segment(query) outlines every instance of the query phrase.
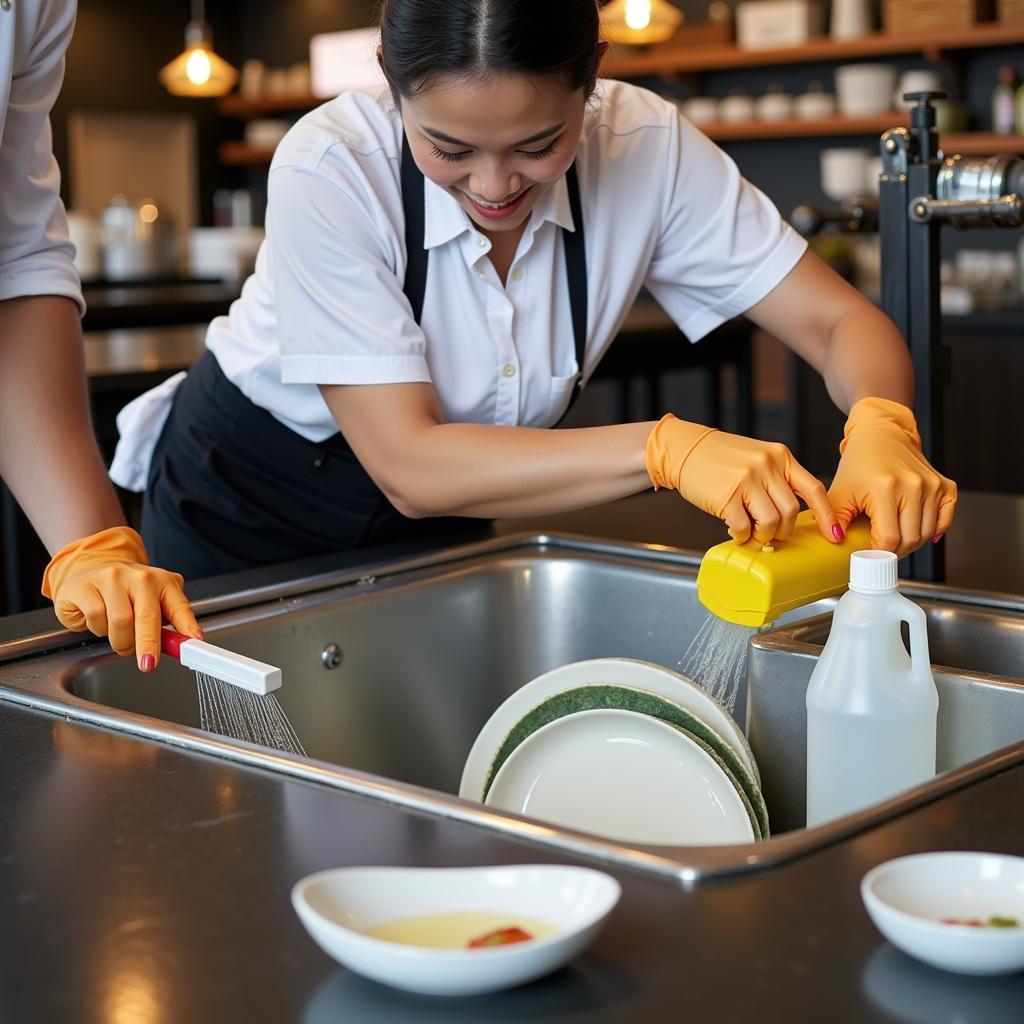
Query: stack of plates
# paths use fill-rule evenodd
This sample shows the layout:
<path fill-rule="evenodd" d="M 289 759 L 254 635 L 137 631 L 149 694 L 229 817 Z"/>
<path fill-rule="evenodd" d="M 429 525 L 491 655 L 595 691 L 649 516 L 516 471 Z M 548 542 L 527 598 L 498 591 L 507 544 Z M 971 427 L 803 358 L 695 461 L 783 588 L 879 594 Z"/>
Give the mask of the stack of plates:
<path fill-rule="evenodd" d="M 758 770 L 745 736 L 725 709 L 689 680 L 659 665 L 626 659 L 601 659 L 572 663 L 542 675 L 515 692 L 494 713 L 480 733 L 465 764 L 459 795 L 492 807 L 620 841 L 662 845 L 714 845 L 750 842 L 769 837 L 769 826 Z"/>

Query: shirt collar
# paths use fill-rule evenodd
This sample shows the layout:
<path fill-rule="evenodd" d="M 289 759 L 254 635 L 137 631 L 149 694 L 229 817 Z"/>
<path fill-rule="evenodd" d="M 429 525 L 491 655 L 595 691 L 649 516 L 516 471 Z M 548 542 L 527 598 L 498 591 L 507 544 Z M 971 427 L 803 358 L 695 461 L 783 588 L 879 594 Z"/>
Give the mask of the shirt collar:
<path fill-rule="evenodd" d="M 424 192 L 425 214 L 424 245 L 427 250 L 438 247 L 475 228 L 469 216 L 454 197 L 444 189 L 426 178 Z M 567 230 L 574 231 L 575 227 L 570 207 L 567 182 L 564 176 L 547 189 L 534 209 L 531 219 L 535 231 L 542 223 L 549 221 Z"/>

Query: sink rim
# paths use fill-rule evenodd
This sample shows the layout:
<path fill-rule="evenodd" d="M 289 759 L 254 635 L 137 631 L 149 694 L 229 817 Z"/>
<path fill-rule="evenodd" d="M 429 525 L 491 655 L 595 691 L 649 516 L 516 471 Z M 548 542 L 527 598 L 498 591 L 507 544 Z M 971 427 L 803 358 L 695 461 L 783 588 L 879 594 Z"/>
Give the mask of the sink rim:
<path fill-rule="evenodd" d="M 99 649 L 101 642 L 82 645 L 80 635 L 63 632 L 32 638 L 44 648 L 4 664 L 4 651 L 0 648 L 0 699 L 82 722 L 325 785 L 416 812 L 452 818 L 541 846 L 551 846 L 573 855 L 672 878 L 686 888 L 711 879 L 779 866 L 810 854 L 1024 762 L 1024 740 L 937 777 L 893 799 L 813 829 L 796 829 L 757 843 L 730 846 L 659 847 L 622 843 L 545 824 L 540 838 L 536 820 L 491 809 L 444 792 L 321 761 L 289 755 L 82 698 L 71 690 L 70 681 L 91 664 L 115 659 L 114 653 Z M 326 591 L 347 591 L 339 600 L 361 593 L 361 586 L 424 569 L 528 550 L 578 552 L 597 557 L 631 560 L 649 568 L 660 564 L 695 574 L 701 554 L 655 545 L 603 541 L 572 534 L 530 532 L 447 548 L 390 563 L 382 561 L 211 598 L 195 603 L 198 614 L 238 612 L 290 597 L 323 598 Z M 906 584 L 903 593 L 955 603 L 1024 611 L 1024 599 L 978 591 L 961 591 L 935 584 Z M 790 650 L 794 641 L 781 636 L 823 616 L 814 616 L 753 638 L 751 643 Z M 957 676 L 989 682 L 993 676 L 952 669 Z M 75 649 L 62 649 L 69 639 L 77 642 Z M 211 636 L 219 628 L 210 622 Z M 42 662 L 49 671 L 37 671 Z"/>

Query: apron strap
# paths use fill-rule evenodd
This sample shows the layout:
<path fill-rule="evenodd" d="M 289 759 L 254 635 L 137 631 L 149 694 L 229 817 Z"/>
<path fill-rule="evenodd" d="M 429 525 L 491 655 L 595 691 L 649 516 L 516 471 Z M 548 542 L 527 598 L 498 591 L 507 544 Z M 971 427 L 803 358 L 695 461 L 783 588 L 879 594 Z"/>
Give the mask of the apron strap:
<path fill-rule="evenodd" d="M 425 181 L 412 156 L 407 137 L 403 133 L 401 179 L 407 261 L 403 290 L 410 304 L 416 322 L 421 323 L 430 251 L 425 248 Z M 583 372 L 588 322 L 588 300 L 584 226 L 577 171 L 575 162 L 565 174 L 575 231 L 562 230 L 562 235 L 578 375 L 566 412 L 571 408 L 584 384 Z"/>
<path fill-rule="evenodd" d="M 429 252 L 425 247 L 425 185 L 424 176 L 415 163 L 406 137 L 403 132 L 401 171 L 401 186 L 405 226 L 405 238 L 407 254 L 407 263 L 403 290 L 411 306 L 415 322 L 419 324 L 421 320 L 427 275 Z"/>

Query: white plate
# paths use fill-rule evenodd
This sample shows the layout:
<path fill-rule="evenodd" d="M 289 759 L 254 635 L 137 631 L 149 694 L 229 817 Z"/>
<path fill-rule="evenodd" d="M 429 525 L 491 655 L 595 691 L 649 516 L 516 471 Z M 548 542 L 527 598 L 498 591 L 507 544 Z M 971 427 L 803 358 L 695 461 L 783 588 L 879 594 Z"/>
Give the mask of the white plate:
<path fill-rule="evenodd" d="M 459 791 L 460 797 L 478 802 L 482 800 L 491 766 L 498 751 L 513 728 L 537 705 L 563 691 L 587 685 L 620 685 L 647 691 L 672 702 L 689 711 L 722 736 L 747 766 L 760 787 L 760 776 L 746 737 L 729 713 L 695 684 L 683 676 L 659 665 L 638 660 L 619 658 L 605 658 L 575 662 L 544 673 L 511 694 L 491 716 L 478 735 L 465 764 Z"/>
<path fill-rule="evenodd" d="M 516 748 L 498 771 L 487 795 L 486 805 L 619 841 L 663 845 L 712 845 L 754 842 L 755 833 L 747 803 L 715 758 L 679 729 L 650 716 L 625 710 L 590 710 L 567 715 L 537 730 Z"/>
<path fill-rule="evenodd" d="M 551 864 L 459 869 L 431 869 L 368 867 L 335 869 L 311 875 L 297 883 L 292 890 L 292 905 L 309 933 L 324 952 L 356 973 L 407 991 L 438 995 L 469 995 L 495 991 L 532 980 L 560 967 L 586 947 L 620 898 L 621 888 L 614 878 L 592 869 Z M 422 915 L 483 911 L 542 920 L 555 928 L 554 936 L 501 947 L 478 949 L 432 949 L 387 941 L 368 936 L 366 932 L 389 922 Z"/>
<path fill-rule="evenodd" d="M 1000 974 L 1024 969 L 1024 858 L 980 852 L 937 852 L 904 857 L 879 865 L 864 877 L 860 891 L 871 919 L 887 939 L 904 952 L 936 967 L 967 974 Z M 1014 917 L 1023 925 L 1015 928 L 976 927 L 943 923 L 944 918 L 988 920 L 991 916 Z"/>

